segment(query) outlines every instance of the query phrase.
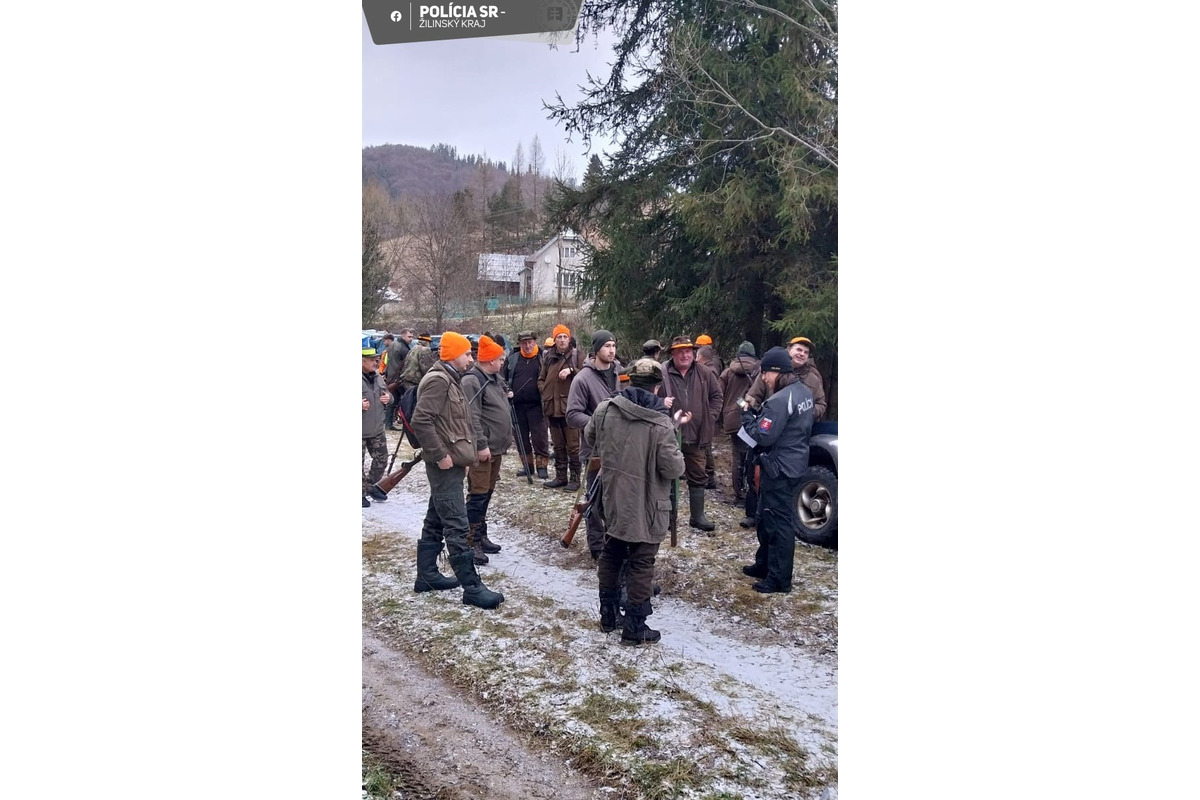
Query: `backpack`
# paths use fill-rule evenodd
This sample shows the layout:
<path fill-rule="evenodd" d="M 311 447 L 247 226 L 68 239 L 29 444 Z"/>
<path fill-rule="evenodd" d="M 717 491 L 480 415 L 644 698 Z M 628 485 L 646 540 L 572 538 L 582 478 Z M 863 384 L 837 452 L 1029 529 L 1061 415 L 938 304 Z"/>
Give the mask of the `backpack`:
<path fill-rule="evenodd" d="M 418 386 L 413 386 L 404 391 L 398 402 L 398 414 L 405 437 L 414 449 L 421 447 L 414 430 L 411 425 L 411 421 L 416 405 Z"/>

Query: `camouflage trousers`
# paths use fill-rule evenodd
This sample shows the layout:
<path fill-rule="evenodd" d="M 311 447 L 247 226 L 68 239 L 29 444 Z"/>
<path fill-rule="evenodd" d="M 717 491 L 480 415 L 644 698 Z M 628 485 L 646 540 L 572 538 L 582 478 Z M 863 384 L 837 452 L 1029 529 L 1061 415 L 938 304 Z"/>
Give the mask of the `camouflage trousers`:
<path fill-rule="evenodd" d="M 371 459 L 369 470 L 364 473 L 362 486 L 364 495 L 368 488 L 384 476 L 388 457 L 386 435 L 382 433 L 373 437 L 363 438 L 363 454 L 370 454 Z"/>

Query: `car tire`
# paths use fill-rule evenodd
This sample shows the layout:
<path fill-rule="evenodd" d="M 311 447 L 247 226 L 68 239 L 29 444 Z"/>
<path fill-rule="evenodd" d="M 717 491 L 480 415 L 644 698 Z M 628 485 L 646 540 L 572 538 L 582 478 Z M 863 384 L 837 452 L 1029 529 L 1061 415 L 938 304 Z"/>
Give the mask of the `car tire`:
<path fill-rule="evenodd" d="M 830 470 L 824 467 L 814 466 L 808 469 L 802 477 L 796 503 L 799 524 L 796 538 L 809 543 L 826 546 L 834 545 L 837 540 L 837 513 L 838 509 L 837 476 Z"/>

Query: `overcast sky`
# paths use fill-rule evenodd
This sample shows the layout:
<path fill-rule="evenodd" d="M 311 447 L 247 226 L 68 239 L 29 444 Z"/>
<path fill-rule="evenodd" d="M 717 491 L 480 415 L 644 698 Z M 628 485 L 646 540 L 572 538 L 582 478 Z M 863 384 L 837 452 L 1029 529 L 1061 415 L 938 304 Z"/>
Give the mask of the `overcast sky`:
<path fill-rule="evenodd" d="M 442 142 L 455 146 L 460 155 L 486 153 L 490 159 L 511 164 L 519 141 L 527 157 L 534 134 L 539 135 L 548 173 L 553 170 L 558 150 L 567 154 L 575 168 L 575 179 L 581 179 L 589 158 L 577 133 L 569 144 L 563 129 L 547 118 L 541 101 L 552 102 L 557 91 L 569 102 L 577 99 L 587 71 L 606 78 L 612 58 L 610 40 L 584 43 L 577 53 L 573 41 L 552 50 L 544 43 L 479 38 L 403 44 L 374 45 L 364 18 L 362 25 L 363 146 L 391 143 L 427 146 Z M 612 146 L 607 138 L 595 139 L 592 147 Z"/>

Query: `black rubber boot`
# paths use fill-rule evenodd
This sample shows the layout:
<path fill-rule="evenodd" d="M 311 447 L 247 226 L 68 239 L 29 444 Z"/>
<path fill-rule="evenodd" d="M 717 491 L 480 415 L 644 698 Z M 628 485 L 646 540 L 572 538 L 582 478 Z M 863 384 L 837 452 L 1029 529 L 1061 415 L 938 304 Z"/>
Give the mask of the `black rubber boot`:
<path fill-rule="evenodd" d="M 619 607 L 620 591 L 599 589 L 600 605 L 600 625 L 603 632 L 608 633 L 615 631 L 621 625 L 621 613 Z"/>
<path fill-rule="evenodd" d="M 548 467 L 548 460 L 540 457 L 535 457 L 536 465 L 536 473 L 538 477 L 544 480 L 548 479 L 547 465 Z"/>
<path fill-rule="evenodd" d="M 459 581 L 454 578 L 441 574 L 437 566 L 437 559 L 443 548 L 443 543 L 425 540 L 419 540 L 417 544 L 417 576 L 414 586 L 414 592 L 420 592 L 451 589 L 460 587 Z"/>
<path fill-rule="evenodd" d="M 627 610 L 624 617 L 624 625 L 621 636 L 622 643 L 634 645 L 658 642 L 661 638 L 660 632 L 647 627 L 645 623 L 647 617 L 652 613 L 650 601 L 646 601 L 638 606 Z"/>
<path fill-rule="evenodd" d="M 486 565 L 489 561 L 488 556 L 483 552 L 477 539 L 478 522 L 470 524 L 467 536 L 467 544 L 471 551 L 474 565 Z"/>
<path fill-rule="evenodd" d="M 741 568 L 743 573 L 747 576 L 761 579 L 765 579 L 768 575 L 766 566 L 759 567 L 752 564 L 750 565 L 746 565 Z"/>
<path fill-rule="evenodd" d="M 362 498 L 362 507 L 367 508 L 371 506 L 370 502 L 365 493 Z"/>
<path fill-rule="evenodd" d="M 716 526 L 707 519 L 704 512 L 705 498 L 705 487 L 689 487 L 690 517 L 690 527 L 712 533 Z"/>
<path fill-rule="evenodd" d="M 466 551 L 450 557 L 450 562 L 459 581 L 463 588 L 462 603 L 468 605 L 473 605 L 486 609 L 495 609 L 504 599 L 503 594 L 489 590 L 482 582 L 475 568 L 470 551 Z"/>

